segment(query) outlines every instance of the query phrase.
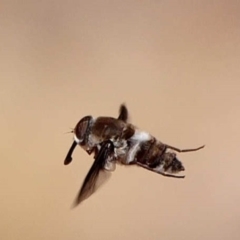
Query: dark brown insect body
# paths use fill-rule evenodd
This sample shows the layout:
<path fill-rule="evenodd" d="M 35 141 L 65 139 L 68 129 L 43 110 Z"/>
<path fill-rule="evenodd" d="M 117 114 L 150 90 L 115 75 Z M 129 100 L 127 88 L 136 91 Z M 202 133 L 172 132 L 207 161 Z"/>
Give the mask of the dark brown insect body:
<path fill-rule="evenodd" d="M 131 124 L 127 122 L 128 118 L 128 111 L 125 105 L 120 105 L 119 118 L 105 117 L 99 117 L 95 119 L 91 116 L 86 116 L 80 120 L 74 129 L 74 141 L 65 159 L 64 164 L 66 165 L 70 163 L 72 159 L 71 154 L 78 143 L 89 155 L 93 153 L 95 161 L 86 177 L 76 200 L 75 205 L 77 205 L 91 195 L 96 189 L 96 185 L 100 175 L 108 173 L 115 170 L 116 163 L 120 163 L 126 165 L 134 164 L 142 167 L 165 176 L 179 178 L 185 178 L 174 174 L 184 170 L 182 163 L 176 158 L 176 154 L 169 150 L 174 150 L 178 152 L 187 152 L 199 150 L 205 146 L 202 146 L 198 148 L 181 150 L 163 143 L 159 141 L 148 133 L 140 130 Z"/>

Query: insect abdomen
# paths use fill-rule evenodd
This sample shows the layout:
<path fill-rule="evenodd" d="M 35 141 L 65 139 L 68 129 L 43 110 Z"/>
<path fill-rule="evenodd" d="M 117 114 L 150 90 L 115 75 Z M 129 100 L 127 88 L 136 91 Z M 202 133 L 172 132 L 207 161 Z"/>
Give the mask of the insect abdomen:
<path fill-rule="evenodd" d="M 155 165 L 161 160 L 161 156 L 163 156 L 165 151 L 165 145 L 160 143 L 153 137 L 148 141 L 144 142 L 143 141 L 139 147 L 139 151 L 137 153 L 135 157 L 136 161 L 146 165 L 151 166 Z"/>
<path fill-rule="evenodd" d="M 176 154 L 174 152 L 170 152 L 166 151 L 167 149 L 166 145 L 158 141 L 153 137 L 147 141 L 141 142 L 138 147 L 138 152 L 137 150 L 134 159 L 135 164 L 139 165 L 152 171 L 163 174 L 166 173 L 176 173 L 184 170 L 184 167 L 183 167 L 181 162 L 176 158 Z"/>

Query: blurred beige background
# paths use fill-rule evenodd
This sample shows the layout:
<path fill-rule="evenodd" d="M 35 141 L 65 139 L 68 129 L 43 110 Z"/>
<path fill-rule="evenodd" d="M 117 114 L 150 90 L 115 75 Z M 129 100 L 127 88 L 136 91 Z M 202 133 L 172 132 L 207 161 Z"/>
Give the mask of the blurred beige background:
<path fill-rule="evenodd" d="M 239 124 L 240 110 L 240 2 L 236 0 L 184 1 L 46 1 L 28 0 L 22 1 L 0 1 L 0 58 L 1 160 L 0 178 L 1 198 L 0 238 L 4 240 L 38 240 L 117 239 L 211 240 L 240 239 L 240 193 L 239 154 L 240 128 Z M 184 162 L 186 178 L 182 180 L 166 178 L 141 168 L 118 166 L 111 179 L 95 194 L 76 209 L 70 207 L 93 160 L 78 147 L 74 153 L 74 162 L 66 167 L 62 163 L 72 142 L 72 134 L 66 134 L 80 118 L 88 114 L 116 116 L 121 102 L 126 102 L 130 112 L 132 122 L 164 142 L 180 148 L 197 147 L 206 143 L 206 148 L 198 152 L 177 155 Z"/>

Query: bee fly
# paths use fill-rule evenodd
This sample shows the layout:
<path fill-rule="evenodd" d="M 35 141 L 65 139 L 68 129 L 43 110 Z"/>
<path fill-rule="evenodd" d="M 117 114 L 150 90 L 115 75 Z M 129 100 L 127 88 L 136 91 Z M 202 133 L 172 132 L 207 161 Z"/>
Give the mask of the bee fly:
<path fill-rule="evenodd" d="M 85 116 L 79 121 L 73 131 L 74 135 L 74 140 L 70 149 L 69 150 L 64 162 L 65 165 L 69 164 L 72 160 L 71 156 L 77 144 L 81 146 L 89 155 L 94 154 L 94 162 L 87 175 L 85 178 L 74 204 L 76 206 L 96 191 L 97 185 L 100 181 L 100 176 L 111 172 L 115 170 L 116 163 L 127 165 L 134 164 L 167 177 L 184 178 L 184 176 L 175 175 L 178 173 L 185 170 L 183 165 L 178 159 L 173 151 L 180 152 L 187 152 L 196 151 L 203 148 L 204 146 L 192 149 L 181 149 L 162 143 L 148 133 L 140 130 L 128 122 L 128 111 L 125 105 L 121 105 L 118 118 L 108 117 L 100 117 L 94 118 L 91 116 Z"/>

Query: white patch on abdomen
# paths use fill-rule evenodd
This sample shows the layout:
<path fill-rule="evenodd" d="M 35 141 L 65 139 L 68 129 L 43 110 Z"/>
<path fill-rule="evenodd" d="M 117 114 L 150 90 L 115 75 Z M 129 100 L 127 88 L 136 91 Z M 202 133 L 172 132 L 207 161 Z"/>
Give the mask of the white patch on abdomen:
<path fill-rule="evenodd" d="M 161 164 L 159 165 L 153 169 L 157 172 L 162 173 L 164 172 L 163 165 Z"/>
<path fill-rule="evenodd" d="M 136 155 L 140 148 L 140 144 L 143 142 L 145 142 L 151 140 L 152 137 L 151 136 L 149 133 L 142 131 L 136 130 L 133 136 L 130 138 L 131 144 L 132 145 L 130 149 L 129 150 L 128 154 L 126 158 L 126 164 L 129 164 L 135 160 Z"/>
<path fill-rule="evenodd" d="M 128 153 L 128 155 L 126 159 L 126 164 L 128 164 L 134 161 L 135 159 L 136 153 L 137 153 L 139 149 L 139 145 L 140 145 L 138 141 L 136 144 L 131 147 Z"/>
<path fill-rule="evenodd" d="M 131 138 L 131 140 L 140 142 L 149 141 L 151 139 L 151 135 L 149 133 L 142 131 L 136 130 L 134 134 Z"/>

